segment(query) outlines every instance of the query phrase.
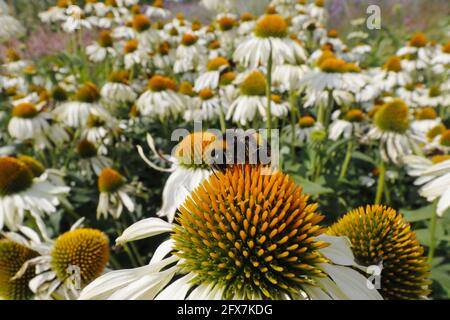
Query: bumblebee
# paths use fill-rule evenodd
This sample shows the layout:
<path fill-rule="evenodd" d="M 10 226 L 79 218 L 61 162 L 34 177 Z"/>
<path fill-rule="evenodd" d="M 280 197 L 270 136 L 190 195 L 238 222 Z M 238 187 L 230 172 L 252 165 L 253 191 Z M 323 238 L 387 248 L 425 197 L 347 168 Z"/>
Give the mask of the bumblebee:
<path fill-rule="evenodd" d="M 224 172 L 229 166 L 250 164 L 251 165 L 257 165 L 261 164 L 266 165 L 271 165 L 271 147 L 263 137 L 254 129 L 250 129 L 245 131 L 241 129 L 231 129 L 226 132 L 213 143 L 208 146 L 207 150 L 205 150 L 206 161 L 212 170 L 222 172 Z"/>

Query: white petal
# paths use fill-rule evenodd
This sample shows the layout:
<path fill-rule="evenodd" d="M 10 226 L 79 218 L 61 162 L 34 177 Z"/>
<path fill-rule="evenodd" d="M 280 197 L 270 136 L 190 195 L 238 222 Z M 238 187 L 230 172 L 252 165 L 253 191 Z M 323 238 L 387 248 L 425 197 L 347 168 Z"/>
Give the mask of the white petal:
<path fill-rule="evenodd" d="M 139 221 L 126 229 L 120 237 L 116 239 L 116 244 L 119 245 L 123 244 L 127 242 L 138 240 L 154 236 L 162 233 L 171 232 L 173 227 L 170 223 L 158 218 L 149 218 Z"/>

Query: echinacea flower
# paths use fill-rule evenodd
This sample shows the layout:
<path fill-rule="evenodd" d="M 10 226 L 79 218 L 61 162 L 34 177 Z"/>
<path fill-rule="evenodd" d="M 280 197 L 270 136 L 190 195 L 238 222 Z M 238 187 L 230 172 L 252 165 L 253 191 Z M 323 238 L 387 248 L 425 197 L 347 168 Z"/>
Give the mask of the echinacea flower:
<path fill-rule="evenodd" d="M 428 286 L 431 282 L 429 278 L 429 266 L 424 255 L 424 250 L 408 222 L 392 208 L 376 205 L 368 206 L 350 211 L 329 228 L 328 235 L 348 237 L 352 245 L 352 250 L 358 263 L 364 266 L 377 266 L 381 268 L 379 292 L 385 300 L 408 300 L 425 299 L 430 293 Z"/>
<path fill-rule="evenodd" d="M 194 90 L 198 91 L 209 88 L 214 90 L 218 88 L 221 74 L 223 72 L 230 66 L 228 60 L 222 57 L 217 57 L 207 62 L 206 71 L 202 73 L 196 80 Z"/>
<path fill-rule="evenodd" d="M 418 156 L 409 156 L 405 157 L 404 161 L 407 166 L 408 173 L 409 175 L 417 178 L 414 184 L 421 186 L 419 194 L 424 197 L 430 202 L 437 200 L 437 207 L 436 211 L 438 215 L 442 217 L 445 211 L 450 208 L 450 156 L 446 155 L 437 155 L 430 160 L 426 158 Z"/>
<path fill-rule="evenodd" d="M 85 126 L 90 115 L 98 115 L 107 117 L 108 113 L 99 102 L 101 97 L 100 92 L 96 85 L 91 82 L 87 82 L 79 88 L 75 95 L 75 101 L 69 101 L 60 105 L 53 111 L 55 114 L 57 119 L 71 127 L 79 128 Z"/>
<path fill-rule="evenodd" d="M 351 109 L 344 113 L 337 111 L 333 114 L 333 120 L 330 125 L 329 130 L 329 138 L 335 141 L 342 137 L 347 139 L 353 136 L 358 133 L 361 133 L 361 126 L 362 122 L 366 119 L 366 117 L 363 111 L 358 109 Z"/>
<path fill-rule="evenodd" d="M 102 97 L 106 100 L 115 103 L 119 103 L 132 102 L 136 100 L 137 94 L 129 84 L 129 72 L 126 70 L 116 70 L 111 73 L 108 78 L 108 82 L 102 87 L 101 92 Z"/>
<path fill-rule="evenodd" d="M 283 130 L 289 142 L 293 140 L 292 134 L 296 135 L 295 136 L 295 145 L 302 146 L 310 140 L 310 136 L 313 132 L 322 130 L 323 129 L 322 125 L 318 122 L 312 116 L 307 115 L 300 117 L 295 125 L 293 134 L 292 130 L 292 126 L 286 126 Z"/>
<path fill-rule="evenodd" d="M 35 176 L 30 168 L 24 162 L 12 157 L 0 157 L 0 231 L 5 225 L 11 230 L 16 230 L 18 226 L 22 224 L 26 212 L 30 212 L 34 218 L 40 220 L 42 215 L 48 215 L 54 213 L 60 203 L 59 197 L 68 193 L 70 189 L 67 187 L 54 185 L 48 181 L 48 175 Z"/>
<path fill-rule="evenodd" d="M 83 139 L 78 142 L 77 147 L 77 153 L 80 158 L 80 166 L 85 174 L 90 175 L 93 171 L 96 175 L 100 175 L 103 168 L 112 167 L 112 160 L 105 156 L 101 154 L 100 149 L 92 142 L 86 139 Z"/>
<path fill-rule="evenodd" d="M 261 66 L 267 66 L 270 54 L 272 57 L 274 66 L 286 63 L 295 64 L 295 47 L 300 45 L 289 37 L 288 32 L 288 25 L 286 21 L 282 16 L 276 15 L 264 15 L 257 22 L 254 30 L 254 34 L 239 44 L 236 49 L 233 55 L 233 59 L 246 67 L 255 68 Z"/>
<path fill-rule="evenodd" d="M 110 31 L 103 30 L 99 35 L 98 41 L 86 47 L 86 52 L 89 58 L 93 62 L 98 63 L 104 61 L 105 59 L 115 57 L 117 54 L 113 46 L 114 45 L 113 38 Z"/>
<path fill-rule="evenodd" d="M 319 224 L 324 217 L 317 212 L 317 204 L 307 202 L 309 198 L 288 176 L 280 172 L 275 172 L 271 175 L 262 175 L 260 166 L 246 165 L 242 168 L 237 165 L 212 176 L 193 191 L 180 208 L 175 224 L 169 224 L 154 218 L 130 227 L 117 240 L 117 245 L 135 239 L 137 234 L 141 238 L 169 232 L 171 239 L 160 245 L 149 265 L 136 269 L 113 271 L 95 280 L 82 291 L 80 299 L 97 299 L 101 298 L 116 299 L 382 299 L 377 291 L 366 288 L 366 278 L 349 266 L 356 266 L 347 239 L 322 235 L 326 229 Z M 181 276 L 177 281 L 175 275 Z"/>
<path fill-rule="evenodd" d="M 68 33 L 73 33 L 76 31 L 83 29 L 90 29 L 92 28 L 92 24 L 86 19 L 84 11 L 78 6 L 74 5 L 70 5 L 65 12 L 67 16 L 62 25 L 63 30 Z"/>
<path fill-rule="evenodd" d="M 266 96 L 267 88 L 267 81 L 265 76 L 261 71 L 255 70 L 245 75 L 243 81 L 239 84 L 240 94 L 235 101 L 231 104 L 226 117 L 229 121 L 231 119 L 234 123 L 238 123 L 245 125 L 254 120 L 258 112 L 262 118 L 266 115 L 266 106 L 267 100 Z"/>
<path fill-rule="evenodd" d="M 32 291 L 28 288 L 28 283 L 33 277 L 35 273 L 35 270 L 31 268 L 18 279 L 12 280 L 12 279 L 21 268 L 24 263 L 30 259 L 34 258 L 39 255 L 37 252 L 23 245 L 7 239 L 0 239 L 0 299 L 13 300 L 25 300 L 30 299 L 33 295 Z"/>
<path fill-rule="evenodd" d="M 98 178 L 98 188 L 100 193 L 100 197 L 97 209 L 97 219 L 106 218 L 110 215 L 115 219 L 119 219 L 125 206 L 129 212 L 134 212 L 135 204 L 128 194 L 133 192 L 134 188 L 129 184 L 127 184 L 125 177 L 115 170 L 111 168 L 104 168 Z"/>
<path fill-rule="evenodd" d="M 47 235 L 46 231 L 41 236 L 28 227 L 21 227 L 18 232 L 5 233 L 6 238 L 17 246 L 32 252 L 27 258 L 22 260 L 22 265 L 11 278 L 12 281 L 19 281 L 25 285 L 28 293 L 28 298 L 43 299 L 63 299 L 72 300 L 78 297 L 80 290 L 103 273 L 109 259 L 109 239 L 104 233 L 96 229 L 82 228 L 83 219 L 79 219 L 70 230 L 64 233 L 54 240 Z"/>
<path fill-rule="evenodd" d="M 172 164 L 171 169 L 164 169 L 155 164 L 145 156 L 142 147 L 138 146 L 139 153 L 145 162 L 154 169 L 163 172 L 171 172 L 163 190 L 163 202 L 161 210 L 156 214 L 161 217 L 167 217 L 168 221 L 173 222 L 177 208 L 181 205 L 186 198 L 205 178 L 209 177 L 212 173 L 207 162 L 207 153 L 208 147 L 217 139 L 214 134 L 206 132 L 198 132 L 187 135 L 177 146 L 173 155 L 160 155 L 156 150 L 153 138 L 147 134 L 147 142 L 154 155 L 163 160 Z"/>
<path fill-rule="evenodd" d="M 171 78 L 155 75 L 148 81 L 148 88 L 138 99 L 136 103 L 138 109 L 142 115 L 163 120 L 171 116 L 176 117 L 185 109 L 181 96 L 176 92 L 177 88 L 176 82 Z"/>
<path fill-rule="evenodd" d="M 412 153 L 415 145 L 415 140 L 417 140 L 410 130 L 409 109 L 406 103 L 400 99 L 395 99 L 383 105 L 375 114 L 372 128 L 368 134 L 368 138 L 380 141 L 380 153 L 384 161 L 391 161 L 396 164 L 401 163 L 403 158 L 407 155 Z"/>

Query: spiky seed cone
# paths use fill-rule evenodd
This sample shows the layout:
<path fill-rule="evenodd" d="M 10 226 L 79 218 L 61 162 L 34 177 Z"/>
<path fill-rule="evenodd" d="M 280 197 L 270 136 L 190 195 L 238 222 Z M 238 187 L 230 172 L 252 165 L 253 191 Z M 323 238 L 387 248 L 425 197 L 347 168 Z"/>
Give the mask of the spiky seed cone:
<path fill-rule="evenodd" d="M 26 272 L 19 278 L 15 280 L 11 280 L 21 268 L 25 262 L 38 256 L 38 253 L 22 245 L 6 239 L 2 239 L 0 242 L 0 298 L 8 300 L 23 300 L 30 299 L 33 294 L 29 288 L 28 283 L 35 275 L 35 268 L 33 267 L 28 268 Z"/>
<path fill-rule="evenodd" d="M 328 261 L 317 251 L 329 244 L 314 239 L 325 230 L 318 224 L 324 217 L 317 213 L 317 204 L 308 204 L 309 197 L 286 175 L 280 172 L 275 172 L 271 175 L 261 175 L 262 166 L 231 166 L 223 173 L 219 172 L 203 182 L 191 195 L 180 209 L 173 237 L 175 241 L 176 255 L 183 259 L 182 268 L 187 272 L 196 273 L 196 283 L 209 283 L 221 286 L 224 290 L 224 299 L 237 297 L 250 298 L 259 296 L 271 299 L 280 298 L 283 294 L 298 293 L 303 284 L 315 284 L 313 277 L 325 276 L 316 264 Z"/>
<path fill-rule="evenodd" d="M 424 255 L 424 250 L 417 239 L 409 224 L 395 210 L 385 206 L 373 205 L 352 210 L 330 227 L 328 233 L 337 236 L 346 236 L 350 239 L 355 257 L 359 263 L 365 266 L 376 265 L 382 262 L 381 285 L 380 292 L 384 299 L 419 299 L 427 296 L 430 292 L 427 287 L 430 282 L 428 278 L 429 274 L 429 266 Z"/>
<path fill-rule="evenodd" d="M 77 229 L 65 233 L 56 240 L 51 253 L 52 258 L 51 263 L 52 269 L 56 272 L 57 276 L 60 280 L 64 280 L 69 276 L 68 269 L 71 266 L 79 267 L 82 284 L 87 284 L 100 276 L 107 264 L 109 257 L 109 241 L 106 235 L 101 231 L 93 229 Z"/>
<path fill-rule="evenodd" d="M 14 194 L 23 191 L 27 189 L 32 186 L 33 180 L 33 173 L 27 165 L 23 162 L 15 158 L 9 157 L 0 157 L 0 197 Z"/>

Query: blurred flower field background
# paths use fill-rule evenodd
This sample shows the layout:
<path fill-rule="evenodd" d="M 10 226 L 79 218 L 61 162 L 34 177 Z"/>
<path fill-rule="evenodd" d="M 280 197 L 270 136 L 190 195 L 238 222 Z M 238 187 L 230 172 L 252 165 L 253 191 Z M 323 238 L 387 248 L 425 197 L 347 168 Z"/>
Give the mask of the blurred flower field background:
<path fill-rule="evenodd" d="M 450 298 L 450 5 L 446 0 L 420 1 L 292 0 L 216 1 L 62 0 L 54 1 L 0 0 L 0 299 L 446 299 Z M 217 163 L 217 156 L 226 155 L 231 146 L 220 140 L 229 129 L 269 129 L 265 134 L 255 133 L 249 141 L 263 150 L 272 136 L 271 129 L 279 129 L 279 150 L 273 145 L 272 153 L 280 152 L 280 167 L 267 176 L 260 173 L 269 163 L 248 163 L 249 154 L 243 154 L 245 164 Z M 381 29 L 368 30 L 367 6 L 376 4 L 381 10 Z M 374 266 L 380 269 L 380 287 L 372 288 L 366 284 Z M 177 128 L 189 133 L 181 140 L 170 139 Z M 195 132 L 194 122 L 202 122 L 203 132 Z M 212 135 L 207 129 L 216 129 L 221 135 Z"/>

